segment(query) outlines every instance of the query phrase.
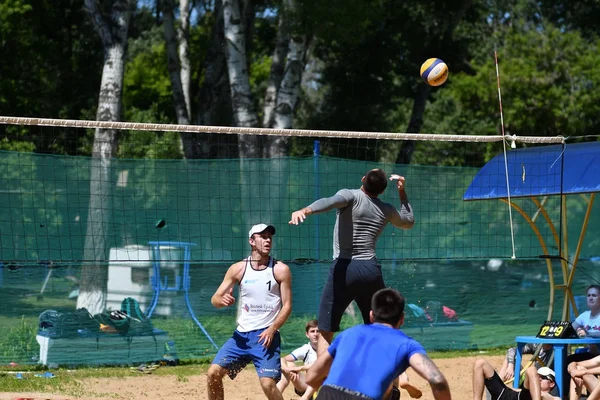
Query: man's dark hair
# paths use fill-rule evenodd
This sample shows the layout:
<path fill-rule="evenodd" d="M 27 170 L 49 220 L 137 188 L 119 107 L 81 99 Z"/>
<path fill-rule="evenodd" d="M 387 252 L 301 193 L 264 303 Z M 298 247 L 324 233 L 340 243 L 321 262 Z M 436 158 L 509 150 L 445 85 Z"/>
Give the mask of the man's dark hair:
<path fill-rule="evenodd" d="M 593 285 L 588 286 L 586 290 L 586 294 L 587 296 L 587 292 L 591 289 L 594 289 L 598 291 L 599 293 L 600 291 L 600 285 L 596 284 L 591 284 Z"/>
<path fill-rule="evenodd" d="M 371 303 L 371 309 L 373 313 L 374 322 L 385 323 L 395 325 L 400 321 L 404 313 L 405 299 L 397 290 L 390 288 L 385 288 L 378 291 L 373 295 Z"/>
<path fill-rule="evenodd" d="M 305 328 L 306 334 L 312 328 L 317 328 L 318 326 L 318 322 L 316 319 L 312 319 L 307 322 Z"/>
<path fill-rule="evenodd" d="M 367 172 L 363 185 L 364 188 L 369 194 L 376 195 L 383 193 L 386 188 L 388 183 L 386 175 L 384 171 L 380 169 L 374 169 Z"/>

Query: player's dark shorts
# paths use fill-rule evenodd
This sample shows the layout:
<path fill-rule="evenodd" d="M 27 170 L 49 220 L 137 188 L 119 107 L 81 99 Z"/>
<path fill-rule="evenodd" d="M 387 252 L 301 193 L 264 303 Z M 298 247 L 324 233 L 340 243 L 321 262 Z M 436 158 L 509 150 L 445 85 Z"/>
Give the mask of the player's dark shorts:
<path fill-rule="evenodd" d="M 331 265 L 327 281 L 323 290 L 319 309 L 318 326 L 320 330 L 335 332 L 340 331 L 340 321 L 346 309 L 354 299 L 361 312 L 364 323 L 369 323 L 369 313 L 371 309 L 371 300 L 374 293 L 385 287 L 380 265 L 376 259 L 367 260 L 336 259 Z"/>
<path fill-rule="evenodd" d="M 484 381 L 485 385 L 491 396 L 491 400 L 531 400 L 531 395 L 528 389 L 523 388 L 522 390 L 518 392 L 508 387 L 501 379 L 495 371 L 494 374 L 491 378 L 486 378 Z"/>
<path fill-rule="evenodd" d="M 253 362 L 256 370 L 259 377 L 265 377 L 272 378 L 279 382 L 281 375 L 280 350 L 280 335 L 279 330 L 275 333 L 269 348 L 265 348 L 262 344 L 258 342 L 258 337 L 266 328 L 263 329 L 245 332 L 234 331 L 233 335 L 219 350 L 212 363 L 220 366 L 227 370 L 228 375 L 232 380 L 248 363 Z"/>
<path fill-rule="evenodd" d="M 320 389 L 316 400 L 373 400 L 372 398 L 361 393 L 344 388 L 336 386 L 324 385 Z"/>

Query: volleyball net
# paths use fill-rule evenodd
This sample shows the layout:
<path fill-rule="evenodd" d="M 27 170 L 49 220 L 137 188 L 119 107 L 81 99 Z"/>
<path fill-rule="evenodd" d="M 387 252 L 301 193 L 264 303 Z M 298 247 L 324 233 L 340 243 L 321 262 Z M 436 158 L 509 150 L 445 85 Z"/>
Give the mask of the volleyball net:
<path fill-rule="evenodd" d="M 494 315 L 502 315 L 502 324 L 519 329 L 541 324 L 548 309 L 540 236 L 553 244 L 556 231 L 543 225 L 537 233 L 503 201 L 463 201 L 463 197 L 481 167 L 494 156 L 512 151 L 510 145 L 534 147 L 565 142 L 563 138 L 467 136 L 214 127 L 0 117 L 0 132 L 4 139 L 0 149 L 0 214 L 0 292 L 4 298 L 0 313 L 12 330 L 0 340 L 0 361 L 41 362 L 48 364 L 134 363 L 151 356 L 146 351 L 153 347 L 156 360 L 166 354 L 183 360 L 210 356 L 235 328 L 235 309 L 215 310 L 209 301 L 229 265 L 249 254 L 248 229 L 261 221 L 276 226 L 272 254 L 293 268 L 294 315 L 282 330 L 284 353 L 304 343 L 304 323 L 315 316 L 332 253 L 335 212 L 311 216 L 300 226 L 287 225 L 292 212 L 343 188 L 359 188 L 362 176 L 373 167 L 403 175 L 417 224 L 408 231 L 387 227 L 378 241 L 377 251 L 387 283 L 405 293 L 408 302 L 424 309 L 433 302 L 428 314 L 435 322 L 414 314 L 406 326 L 431 349 L 498 346 L 515 338 L 510 329 L 498 336 Z M 70 314 L 81 304 L 81 291 L 100 288 L 103 310 L 94 310 L 92 315 L 122 308 L 124 299 L 136 298 L 143 312 L 150 315 L 155 335 L 136 334 L 133 327 L 128 341 L 106 343 L 117 351 L 97 352 L 97 336 Z M 61 333 L 40 331 L 42 312 L 56 310 L 72 327 L 64 337 L 64 348 L 89 339 L 78 354 L 61 351 Z M 560 221 L 559 230 L 578 225 L 578 215 L 564 222 L 561 195 L 544 199 L 544 213 Z M 435 309 L 437 303 L 453 308 L 460 318 L 450 321 Z M 398 204 L 397 191 L 389 189 L 380 197 L 386 202 Z M 518 206 L 532 216 L 540 204 L 525 203 Z M 591 259 L 596 253 L 592 242 L 580 255 Z M 358 324 L 356 314 L 349 310 L 345 325 Z M 562 168 L 544 171 L 560 181 Z M 446 323 L 444 330 L 431 333 L 431 324 Z M 549 254 L 559 256 L 560 242 L 548 250 Z M 500 182 L 509 168 L 497 168 Z M 570 208 L 582 207 L 579 200 L 568 203 Z M 517 317 L 505 310 L 526 310 Z M 594 230 L 587 236 L 600 237 Z M 539 306 L 530 307 L 532 298 Z"/>

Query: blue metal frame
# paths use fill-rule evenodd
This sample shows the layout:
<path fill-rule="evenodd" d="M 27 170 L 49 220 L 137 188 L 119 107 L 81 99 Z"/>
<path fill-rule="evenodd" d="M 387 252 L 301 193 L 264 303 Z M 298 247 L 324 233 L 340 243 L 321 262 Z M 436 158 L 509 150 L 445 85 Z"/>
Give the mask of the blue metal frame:
<path fill-rule="evenodd" d="M 151 241 L 147 243 L 152 246 L 153 254 L 152 266 L 153 268 L 153 274 L 151 278 L 151 284 L 154 292 L 150 307 L 146 314 L 150 319 L 158 303 L 159 296 L 161 291 L 176 291 L 183 290 L 186 304 L 189 313 L 196 324 L 201 330 L 213 346 L 217 349 L 219 348 L 195 315 L 190 302 L 189 295 L 189 291 L 191 284 L 190 274 L 191 246 L 196 246 L 195 243 L 188 242 L 166 241 Z M 184 253 L 183 270 L 183 285 L 179 275 L 176 276 L 175 285 L 171 287 L 168 286 L 167 276 L 161 283 L 160 270 L 161 257 L 160 252 L 161 246 L 177 248 L 182 248 Z"/>

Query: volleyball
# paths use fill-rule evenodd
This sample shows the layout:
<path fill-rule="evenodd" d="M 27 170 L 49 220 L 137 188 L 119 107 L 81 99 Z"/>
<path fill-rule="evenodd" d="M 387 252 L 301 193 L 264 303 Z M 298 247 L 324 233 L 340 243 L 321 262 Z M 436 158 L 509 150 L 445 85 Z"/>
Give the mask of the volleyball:
<path fill-rule="evenodd" d="M 422 65 L 420 71 L 420 75 L 424 82 L 431 86 L 439 86 L 445 83 L 448 77 L 448 67 L 442 59 L 436 58 L 430 58 L 425 61 Z"/>

